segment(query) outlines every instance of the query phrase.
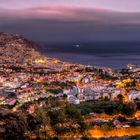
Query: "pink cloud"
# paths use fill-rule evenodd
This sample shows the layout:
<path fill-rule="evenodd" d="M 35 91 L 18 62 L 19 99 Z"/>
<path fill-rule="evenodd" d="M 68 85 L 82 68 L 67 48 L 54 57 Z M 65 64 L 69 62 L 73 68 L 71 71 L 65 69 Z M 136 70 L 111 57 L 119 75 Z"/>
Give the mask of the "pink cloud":
<path fill-rule="evenodd" d="M 73 7 L 68 7 L 62 6 L 64 7 L 41 7 L 24 9 L 16 10 L 1 10 L 0 15 L 2 17 L 7 17 L 7 19 L 37 19 L 56 20 L 64 21 L 79 22 L 96 22 L 99 24 L 103 24 L 107 23 L 112 24 L 140 24 L 140 14 L 138 13 L 131 13 L 119 12 L 108 10 L 94 8 L 78 7 L 79 6 Z"/>

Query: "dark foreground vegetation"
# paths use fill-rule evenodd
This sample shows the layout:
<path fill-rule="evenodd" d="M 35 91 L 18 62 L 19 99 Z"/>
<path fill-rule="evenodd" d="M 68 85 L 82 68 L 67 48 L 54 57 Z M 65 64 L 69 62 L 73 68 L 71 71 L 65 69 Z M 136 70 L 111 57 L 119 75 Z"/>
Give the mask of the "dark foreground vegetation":
<path fill-rule="evenodd" d="M 84 133 L 88 128 L 88 127 L 84 122 L 83 116 L 87 115 L 92 112 L 101 113 L 105 113 L 111 115 L 119 113 L 128 116 L 132 116 L 136 110 L 137 107 L 133 104 L 129 103 L 130 104 L 124 104 L 121 102 L 101 101 L 100 102 L 96 101 L 84 102 L 79 105 L 71 105 L 67 103 L 65 103 L 58 99 L 54 98 L 50 98 L 46 99 L 46 105 L 42 108 L 40 108 L 37 104 L 34 113 L 30 114 L 25 112 L 27 111 L 26 110 L 14 112 L 14 113 L 8 110 L 0 110 L 0 136 L 1 140 L 18 140 L 39 139 L 43 138 L 46 139 L 52 139 L 57 138 L 61 139 L 61 136 L 63 136 L 68 133 L 78 134 L 80 135 L 84 135 Z"/>

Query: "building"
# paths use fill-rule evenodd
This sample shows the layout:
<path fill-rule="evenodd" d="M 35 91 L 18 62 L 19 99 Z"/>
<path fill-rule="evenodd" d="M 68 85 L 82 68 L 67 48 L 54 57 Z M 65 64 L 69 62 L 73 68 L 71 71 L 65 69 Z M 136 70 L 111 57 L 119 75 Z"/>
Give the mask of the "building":
<path fill-rule="evenodd" d="M 11 106 L 15 104 L 16 103 L 16 99 L 12 98 L 10 98 L 5 101 L 6 104 Z"/>
<path fill-rule="evenodd" d="M 113 100 L 117 99 L 117 98 L 119 94 L 123 94 L 123 90 L 121 88 L 117 88 L 115 89 L 114 89 L 112 93 L 111 100 Z"/>
<path fill-rule="evenodd" d="M 80 104 L 80 100 L 74 96 L 72 95 L 68 95 L 67 97 L 67 101 L 71 104 Z"/>
<path fill-rule="evenodd" d="M 137 90 L 131 90 L 130 92 L 129 90 L 128 97 L 129 102 L 132 102 L 136 99 L 140 99 L 140 89 L 139 91 Z"/>
<path fill-rule="evenodd" d="M 95 100 L 94 99 L 94 94 L 84 94 L 85 101 Z"/>

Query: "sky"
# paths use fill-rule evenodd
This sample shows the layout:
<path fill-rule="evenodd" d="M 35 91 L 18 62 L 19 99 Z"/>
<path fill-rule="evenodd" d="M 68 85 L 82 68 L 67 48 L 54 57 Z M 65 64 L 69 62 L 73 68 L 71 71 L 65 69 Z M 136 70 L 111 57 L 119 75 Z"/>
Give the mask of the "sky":
<path fill-rule="evenodd" d="M 68 42 L 77 42 L 108 41 L 140 41 L 140 0 L 0 0 L 0 31 L 4 32 L 13 33 L 17 33 L 22 35 L 28 38 L 36 41 L 49 43 Z"/>

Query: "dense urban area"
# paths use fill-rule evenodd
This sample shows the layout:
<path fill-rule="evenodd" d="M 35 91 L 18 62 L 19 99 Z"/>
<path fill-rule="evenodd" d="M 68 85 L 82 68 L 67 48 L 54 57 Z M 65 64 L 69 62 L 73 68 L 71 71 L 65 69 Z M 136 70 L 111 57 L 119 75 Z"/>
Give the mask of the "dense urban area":
<path fill-rule="evenodd" d="M 86 66 L 78 64 L 72 64 L 67 62 L 63 62 L 56 59 L 47 57 L 39 53 L 38 49 L 38 45 L 30 41 L 29 41 L 18 35 L 13 35 L 4 33 L 0 33 L 0 137 L 2 140 L 41 139 L 59 139 L 61 140 L 77 138 L 85 139 L 90 138 L 95 139 L 100 138 L 111 139 L 115 138 L 140 139 L 140 66 L 137 66 L 129 64 L 124 69 L 114 70 L 110 68 L 102 67 Z"/>

